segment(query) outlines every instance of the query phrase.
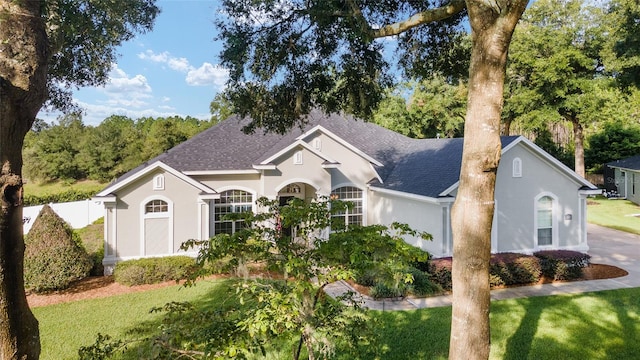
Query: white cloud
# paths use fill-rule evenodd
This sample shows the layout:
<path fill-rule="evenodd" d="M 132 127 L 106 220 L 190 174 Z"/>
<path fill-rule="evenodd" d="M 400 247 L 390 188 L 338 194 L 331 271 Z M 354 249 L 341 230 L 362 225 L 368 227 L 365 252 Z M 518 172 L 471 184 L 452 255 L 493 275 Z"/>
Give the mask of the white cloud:
<path fill-rule="evenodd" d="M 211 85 L 221 90 L 228 79 L 229 71 L 220 66 L 205 62 L 198 68 L 191 65 L 187 58 L 181 57 L 173 57 L 169 52 L 156 53 L 150 49 L 138 54 L 138 58 L 166 65 L 173 70 L 187 74 L 185 80 L 188 85 L 193 86 L 207 86 Z"/>
<path fill-rule="evenodd" d="M 119 68 L 117 64 L 113 64 L 109 75 L 109 79 L 102 89 L 108 98 L 107 103 L 112 106 L 143 107 L 147 104 L 145 99 L 151 98 L 151 94 L 152 90 L 145 77 L 139 74 L 130 78 L 123 70 Z"/>
<path fill-rule="evenodd" d="M 201 86 L 214 85 L 215 87 L 222 88 L 228 79 L 229 71 L 218 65 L 213 65 L 209 63 L 205 62 L 202 66 L 196 69 L 193 69 L 188 72 L 186 79 L 187 84 L 194 86 Z"/>

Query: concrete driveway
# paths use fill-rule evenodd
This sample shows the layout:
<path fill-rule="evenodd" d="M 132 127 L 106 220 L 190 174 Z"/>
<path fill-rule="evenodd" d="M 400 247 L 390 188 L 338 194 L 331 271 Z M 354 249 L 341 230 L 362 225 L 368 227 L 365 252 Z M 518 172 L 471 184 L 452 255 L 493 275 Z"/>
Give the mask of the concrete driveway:
<path fill-rule="evenodd" d="M 588 253 L 592 256 L 591 262 L 596 263 L 612 265 L 619 267 L 627 271 L 630 274 L 622 278 L 608 279 L 622 285 L 619 287 L 640 287 L 640 235 L 637 235 L 591 224 L 587 224 L 587 238 L 590 249 Z"/>

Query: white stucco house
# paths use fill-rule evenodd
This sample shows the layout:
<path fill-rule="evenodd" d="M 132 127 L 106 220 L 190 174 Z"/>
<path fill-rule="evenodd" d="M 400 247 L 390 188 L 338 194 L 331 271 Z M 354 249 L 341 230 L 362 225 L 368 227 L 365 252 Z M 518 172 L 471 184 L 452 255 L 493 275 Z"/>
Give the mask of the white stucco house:
<path fill-rule="evenodd" d="M 614 170 L 614 183 L 617 189 L 618 196 L 629 200 L 640 206 L 640 155 L 614 161 L 606 164 L 606 165 Z"/>
<path fill-rule="evenodd" d="M 232 117 L 134 169 L 106 187 L 93 200 L 103 202 L 105 211 L 105 267 L 108 273 L 119 260 L 177 254 L 181 243 L 189 239 L 206 239 L 220 232 L 233 232 L 238 224 L 220 219 L 226 213 L 256 209 L 255 200 L 262 196 L 283 201 L 293 197 L 310 200 L 320 195 L 333 195 L 356 204 L 344 217 L 349 224 L 387 224 L 398 221 L 433 235 L 433 241 L 407 238 L 407 242 L 426 250 L 435 256 L 446 256 L 452 253 L 450 210 L 457 194 L 463 139 L 412 139 L 370 123 L 343 116 L 313 112 L 307 118 L 307 124 L 284 135 L 258 133 L 246 136 L 241 130 L 246 121 Z M 586 196 L 601 191 L 524 137 L 502 137 L 502 159 L 498 170 L 495 213 L 492 236 L 492 251 L 497 252 L 528 252 L 550 248 L 588 251 L 586 232 Z"/>

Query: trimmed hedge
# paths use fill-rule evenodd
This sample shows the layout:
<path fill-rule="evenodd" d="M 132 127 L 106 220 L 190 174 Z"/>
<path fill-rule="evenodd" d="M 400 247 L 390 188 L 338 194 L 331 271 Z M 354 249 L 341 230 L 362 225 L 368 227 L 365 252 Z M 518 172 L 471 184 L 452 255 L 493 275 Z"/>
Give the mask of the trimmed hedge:
<path fill-rule="evenodd" d="M 500 253 L 492 255 L 490 265 L 490 284 L 492 287 L 509 285 L 526 284 L 538 282 L 541 275 L 541 268 L 538 259 L 533 256 L 516 253 Z"/>
<path fill-rule="evenodd" d="M 80 237 L 75 233 L 71 227 L 52 210 L 50 206 L 45 205 L 42 209 L 29 232 L 25 237 L 24 279 L 26 287 L 35 292 L 43 292 L 67 288 L 72 281 L 81 279 L 87 276 L 92 266 L 92 262 L 82 245 Z"/>
<path fill-rule="evenodd" d="M 174 280 L 178 280 L 187 278 L 189 274 L 193 273 L 196 269 L 194 259 L 187 256 L 172 256 L 170 257 L 148 258 L 134 260 L 130 260 L 117 263 L 114 272 L 115 281 L 122 284 L 131 286 L 145 284 L 151 284 Z"/>
<path fill-rule="evenodd" d="M 84 200 L 92 198 L 97 192 L 92 190 L 80 190 L 70 189 L 59 193 L 51 194 L 35 195 L 25 194 L 23 200 L 23 206 L 31 206 L 55 203 L 71 202 Z"/>
<path fill-rule="evenodd" d="M 537 251 L 533 256 L 516 253 L 503 253 L 493 254 L 490 263 L 490 287 L 537 283 L 542 276 L 556 280 L 573 280 L 582 276 L 582 269 L 589 265 L 590 256 L 581 252 L 562 250 Z M 436 258 L 429 261 L 428 271 L 434 281 L 446 290 L 451 290 L 452 284 L 452 257 Z"/>
<path fill-rule="evenodd" d="M 534 254 L 539 260 L 542 270 L 543 276 L 557 280 L 571 280 L 579 278 L 582 276 L 583 268 L 588 266 L 590 262 L 590 255 L 575 251 L 563 250 L 548 250 L 534 253 Z"/>

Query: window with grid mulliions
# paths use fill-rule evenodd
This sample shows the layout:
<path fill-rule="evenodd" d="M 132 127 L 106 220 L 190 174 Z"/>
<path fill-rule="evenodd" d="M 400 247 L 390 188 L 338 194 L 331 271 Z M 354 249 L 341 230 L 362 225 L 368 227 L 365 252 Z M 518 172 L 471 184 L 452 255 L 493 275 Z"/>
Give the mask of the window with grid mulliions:
<path fill-rule="evenodd" d="M 145 214 L 150 214 L 167 213 L 168 211 L 168 203 L 162 200 L 153 200 L 148 202 L 145 206 Z"/>
<path fill-rule="evenodd" d="M 362 190 L 352 186 L 346 186 L 335 189 L 330 196 L 338 200 L 351 203 L 352 206 L 344 211 L 337 213 L 333 215 L 335 219 L 341 218 L 346 226 L 353 225 L 363 225 L 363 207 Z"/>
<path fill-rule="evenodd" d="M 219 234 L 223 233 L 232 234 L 246 226 L 244 219 L 238 219 L 230 220 L 225 218 L 226 215 L 234 213 L 242 213 L 252 211 L 252 206 L 253 198 L 252 194 L 241 190 L 229 190 L 220 194 L 220 199 L 215 200 L 214 205 L 213 221 L 214 225 L 214 234 Z"/>

